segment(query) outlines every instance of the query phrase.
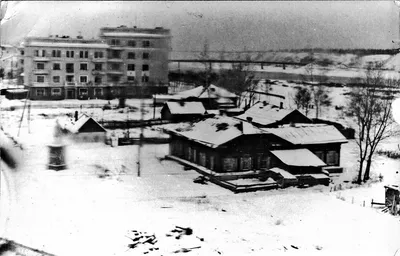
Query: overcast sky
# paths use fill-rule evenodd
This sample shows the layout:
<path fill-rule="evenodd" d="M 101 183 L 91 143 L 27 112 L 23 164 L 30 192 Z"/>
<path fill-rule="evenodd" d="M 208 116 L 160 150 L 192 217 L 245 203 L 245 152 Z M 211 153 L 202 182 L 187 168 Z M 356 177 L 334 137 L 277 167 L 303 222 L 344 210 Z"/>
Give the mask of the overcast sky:
<path fill-rule="evenodd" d="M 207 38 L 212 50 L 260 50 L 313 47 L 332 48 L 394 48 L 393 40 L 399 39 L 399 8 L 391 1 L 302 1 L 294 2 L 288 1 L 256 2 L 108 2 L 48 1 L 50 2 L 10 2 L 6 17 L 12 17 L 2 21 L 1 41 L 14 43 L 26 36 L 47 36 L 51 34 L 77 36 L 80 31 L 85 38 L 97 37 L 99 27 L 125 25 L 129 26 L 148 27 L 162 26 L 171 29 L 173 37 L 172 46 L 174 51 L 183 51 L 200 50 Z"/>

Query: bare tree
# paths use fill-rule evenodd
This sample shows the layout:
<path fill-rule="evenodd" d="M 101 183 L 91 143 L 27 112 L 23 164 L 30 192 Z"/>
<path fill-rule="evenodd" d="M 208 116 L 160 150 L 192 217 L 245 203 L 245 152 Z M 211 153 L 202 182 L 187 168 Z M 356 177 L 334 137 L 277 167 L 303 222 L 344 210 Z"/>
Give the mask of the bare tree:
<path fill-rule="evenodd" d="M 310 104 L 312 100 L 312 95 L 311 90 L 307 87 L 300 87 L 295 94 L 294 99 L 297 109 L 303 109 L 305 113 L 306 117 L 308 115 L 309 109 Z"/>
<path fill-rule="evenodd" d="M 322 107 L 326 106 L 330 106 L 332 104 L 332 100 L 330 96 L 329 97 L 329 92 L 326 87 L 322 86 L 323 85 L 319 85 L 317 86 L 313 86 L 312 91 L 313 102 L 315 107 L 317 120 L 322 109 Z"/>
<path fill-rule="evenodd" d="M 366 71 L 365 78 L 361 80 L 365 86 L 354 88 L 351 94 L 348 106 L 348 114 L 354 117 L 357 125 L 358 135 L 356 138 L 359 154 L 359 168 L 358 172 L 357 183 L 369 180 L 372 160 L 373 157 L 378 145 L 387 138 L 393 136 L 395 132 L 392 128 L 393 128 L 394 121 L 391 114 L 392 101 L 393 97 L 381 93 L 386 81 L 383 79 L 381 70 L 379 65 L 370 65 Z"/>
<path fill-rule="evenodd" d="M 233 63 L 231 68 L 226 70 L 220 70 L 219 74 L 219 78 L 217 82 L 217 85 L 226 89 L 236 94 L 239 97 L 238 106 L 241 106 L 244 101 L 248 100 L 244 107 L 246 108 L 250 107 L 253 100 L 255 96 L 257 86 L 259 81 L 254 79 L 255 75 L 251 68 L 250 61 L 250 55 L 246 55 L 246 61 L 238 61 L 238 63 Z"/>

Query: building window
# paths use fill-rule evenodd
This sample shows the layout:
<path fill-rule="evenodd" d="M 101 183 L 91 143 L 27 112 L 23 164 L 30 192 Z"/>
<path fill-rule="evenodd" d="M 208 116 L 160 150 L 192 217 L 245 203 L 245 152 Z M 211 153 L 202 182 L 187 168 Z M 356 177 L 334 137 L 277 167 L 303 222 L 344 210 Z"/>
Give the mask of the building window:
<path fill-rule="evenodd" d="M 143 74 L 142 77 L 142 82 L 149 82 L 149 76 L 148 76 L 145 74 Z"/>
<path fill-rule="evenodd" d="M 24 54 L 24 50 L 21 50 L 20 53 L 23 57 Z"/>
<path fill-rule="evenodd" d="M 119 59 L 121 58 L 121 54 L 120 51 L 115 51 L 116 50 L 108 52 L 110 53 L 109 58 L 114 59 Z"/>
<path fill-rule="evenodd" d="M 79 54 L 80 58 L 88 58 L 88 51 L 80 51 L 80 56 Z"/>
<path fill-rule="evenodd" d="M 264 155 L 261 157 L 260 168 L 266 169 L 264 168 L 269 168 L 269 157 Z"/>
<path fill-rule="evenodd" d="M 44 83 L 45 78 L 43 77 L 45 76 L 36 76 L 36 82 L 40 83 Z"/>
<path fill-rule="evenodd" d="M 82 95 L 88 95 L 88 89 L 84 88 L 80 88 L 79 90 L 79 94 Z"/>
<path fill-rule="evenodd" d="M 251 157 L 247 156 L 249 157 L 241 157 L 240 160 L 240 164 L 241 170 L 250 170 L 252 167 L 252 161 Z"/>
<path fill-rule="evenodd" d="M 36 89 L 36 95 L 39 96 L 45 96 L 45 90 L 43 89 Z"/>
<path fill-rule="evenodd" d="M 94 90 L 94 94 L 95 96 L 99 96 L 103 95 L 103 89 L 101 88 L 95 88 Z"/>
<path fill-rule="evenodd" d="M 199 152 L 199 164 L 202 166 L 206 166 L 206 154 L 203 152 Z"/>
<path fill-rule="evenodd" d="M 34 50 L 34 56 L 37 57 L 45 57 L 46 55 L 46 51 L 44 50 Z"/>
<path fill-rule="evenodd" d="M 135 59 L 135 53 L 133 52 L 128 52 L 128 54 L 127 58 L 130 59 Z"/>
<path fill-rule="evenodd" d="M 232 157 L 226 157 L 228 158 L 223 158 L 223 170 L 226 171 L 237 171 L 237 159 Z"/>
<path fill-rule="evenodd" d="M 98 63 L 96 63 L 94 67 L 94 70 L 99 71 L 103 70 L 102 69 L 102 64 Z"/>
<path fill-rule="evenodd" d="M 104 57 L 104 53 L 100 51 L 96 51 L 95 53 L 94 51 L 94 58 L 103 58 Z"/>
<path fill-rule="evenodd" d="M 135 71 L 135 64 L 128 64 L 127 66 L 127 70 L 130 71 Z"/>
<path fill-rule="evenodd" d="M 111 64 L 110 68 L 111 66 L 111 70 L 118 71 L 120 71 L 120 65 L 118 63 L 115 63 Z"/>
<path fill-rule="evenodd" d="M 57 96 L 61 95 L 61 88 L 52 88 L 51 91 L 51 95 L 59 95 Z"/>
<path fill-rule="evenodd" d="M 53 82 L 56 83 L 60 83 L 60 76 L 53 76 Z"/>
<path fill-rule="evenodd" d="M 118 83 L 120 81 L 120 77 L 118 76 L 111 76 L 111 81 L 115 83 Z"/>
<path fill-rule="evenodd" d="M 120 40 L 118 39 L 111 39 L 110 41 L 110 45 L 115 46 L 121 45 L 120 44 Z"/>
<path fill-rule="evenodd" d="M 130 47 L 136 47 L 136 41 L 132 40 L 128 40 L 127 46 L 128 45 Z"/>
<path fill-rule="evenodd" d="M 324 152 L 322 151 L 317 151 L 316 150 L 315 155 L 323 161 L 325 161 L 324 158 Z"/>
<path fill-rule="evenodd" d="M 210 156 L 209 159 L 209 163 L 208 161 L 209 166 L 208 166 L 210 170 L 214 170 L 215 163 L 215 159 L 214 156 Z"/>
<path fill-rule="evenodd" d="M 67 76 L 66 77 L 66 81 L 70 83 L 74 82 L 74 76 L 73 75 L 69 75 Z"/>
<path fill-rule="evenodd" d="M 66 72 L 69 73 L 74 73 L 74 63 L 67 63 L 66 66 Z"/>
<path fill-rule="evenodd" d="M 326 164 L 331 165 L 338 165 L 339 161 L 338 160 L 338 153 L 335 151 L 328 151 L 327 154 L 326 159 L 327 157 Z"/>
<path fill-rule="evenodd" d="M 96 76 L 94 79 L 95 84 L 101 84 L 102 82 L 102 78 L 100 76 Z"/>
<path fill-rule="evenodd" d="M 88 64 L 86 63 L 80 63 L 80 70 L 82 70 L 87 71 L 88 69 Z"/>
<path fill-rule="evenodd" d="M 86 76 L 80 76 L 80 83 L 87 83 L 88 79 L 88 77 Z"/>
<path fill-rule="evenodd" d="M 74 51 L 66 51 L 66 57 L 69 58 L 74 58 Z"/>
<path fill-rule="evenodd" d="M 61 66 L 60 63 L 53 63 L 53 70 L 61 70 Z"/>
<path fill-rule="evenodd" d="M 52 57 L 56 57 L 60 58 L 61 56 L 61 50 L 52 50 Z"/>
<path fill-rule="evenodd" d="M 144 52 L 142 56 L 143 59 L 149 59 L 149 53 L 148 52 Z"/>
<path fill-rule="evenodd" d="M 149 71 L 149 65 L 148 64 L 144 64 L 142 67 L 142 71 Z"/>
<path fill-rule="evenodd" d="M 150 47 L 150 41 L 146 40 L 147 41 L 143 41 L 142 44 L 143 47 L 146 48 Z"/>
<path fill-rule="evenodd" d="M 127 76 L 127 81 L 130 82 L 136 81 L 135 80 L 135 76 Z"/>
<path fill-rule="evenodd" d="M 37 63 L 36 68 L 39 70 L 44 70 L 45 68 L 45 64 L 43 63 Z"/>

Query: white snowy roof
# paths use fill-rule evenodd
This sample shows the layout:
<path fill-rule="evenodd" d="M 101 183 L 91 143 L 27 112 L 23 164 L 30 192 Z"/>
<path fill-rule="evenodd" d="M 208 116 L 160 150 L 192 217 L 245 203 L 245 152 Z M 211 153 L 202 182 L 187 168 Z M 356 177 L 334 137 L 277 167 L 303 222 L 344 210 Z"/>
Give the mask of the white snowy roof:
<path fill-rule="evenodd" d="M 173 114 L 203 114 L 207 111 L 206 110 L 201 102 L 177 102 L 169 101 L 165 103 L 168 107 L 172 115 Z"/>
<path fill-rule="evenodd" d="M 28 46 L 27 44 L 26 46 L 43 47 L 55 47 L 64 48 L 62 47 L 69 48 L 108 48 L 110 47 L 106 44 L 102 43 L 83 43 L 63 42 L 46 42 L 32 41 L 34 42 L 30 42 Z"/>
<path fill-rule="evenodd" d="M 296 124 L 295 128 L 290 126 L 275 128 L 262 128 L 265 132 L 271 133 L 293 144 L 298 145 L 320 144 L 335 143 L 346 143 L 347 139 L 332 125 L 318 124 Z"/>
<path fill-rule="evenodd" d="M 280 121 L 287 116 L 293 112 L 298 110 L 294 110 L 282 109 L 278 108 L 273 105 L 269 104 L 265 104 L 262 102 L 258 102 L 241 115 L 237 116 L 236 118 L 247 121 L 247 117 L 251 117 L 252 118 L 252 122 L 255 123 L 262 125 L 268 125 Z"/>
<path fill-rule="evenodd" d="M 232 93 L 225 89 L 214 85 L 210 85 L 207 90 L 203 87 L 205 86 L 199 86 L 193 89 L 188 90 L 175 94 L 184 97 L 208 98 L 237 98 L 237 96 L 233 93 Z"/>
<path fill-rule="evenodd" d="M 153 38 L 166 38 L 171 37 L 170 35 L 166 34 L 155 34 L 147 33 L 129 32 L 105 32 L 101 34 L 103 35 L 101 36 L 112 37 L 134 37 Z"/>
<path fill-rule="evenodd" d="M 74 133 L 78 133 L 79 131 L 85 123 L 91 119 L 105 131 L 106 131 L 97 121 L 90 117 L 84 114 L 83 114 L 78 118 L 79 119 L 75 122 L 67 123 L 69 122 L 64 123 L 64 127 L 70 131 L 70 132 Z"/>
<path fill-rule="evenodd" d="M 231 117 L 223 116 L 216 116 L 218 117 L 211 118 L 183 127 L 181 125 L 177 128 L 166 129 L 176 134 L 183 136 L 191 140 L 193 140 L 210 147 L 215 148 L 238 137 L 242 135 L 260 134 L 264 133 L 261 130 L 248 123 L 240 121 Z"/>
<path fill-rule="evenodd" d="M 285 164 L 289 166 L 315 167 L 316 167 L 326 166 L 326 164 L 309 150 L 307 149 L 289 149 L 285 150 L 275 150 L 269 151 Z"/>
<path fill-rule="evenodd" d="M 270 169 L 269 170 L 279 174 L 285 179 L 296 179 L 296 176 L 295 176 L 287 171 L 284 170 L 280 168 L 276 167 Z"/>

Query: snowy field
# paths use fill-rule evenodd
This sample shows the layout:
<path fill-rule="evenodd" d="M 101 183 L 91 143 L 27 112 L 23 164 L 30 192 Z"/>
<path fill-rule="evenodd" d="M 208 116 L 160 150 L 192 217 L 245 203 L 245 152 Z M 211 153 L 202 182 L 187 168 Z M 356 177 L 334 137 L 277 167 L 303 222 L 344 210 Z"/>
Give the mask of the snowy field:
<path fill-rule="evenodd" d="M 2 99 L 1 122 L 5 130 L 22 143 L 24 151 L 16 150 L 22 165 L 17 172 L 11 172 L 2 164 L 1 193 L 0 234 L 21 243 L 59 255 L 177 255 L 190 248 L 188 255 L 386 255 L 394 255 L 400 247 L 400 219 L 370 207 L 371 199 L 382 203 L 384 199 L 384 185 L 392 183 L 398 176 L 395 171 L 400 170 L 400 161 L 378 156 L 374 159 L 372 176 L 384 175 L 383 181 L 357 188 L 351 183 L 356 171 L 356 146 L 354 140 L 342 146 L 341 162 L 346 172 L 334 178 L 330 187 L 320 186 L 304 189 L 293 188 L 240 194 L 235 194 L 214 184 L 200 185 L 192 181 L 200 175 L 192 170 L 186 170 L 175 162 L 162 159 L 168 152 L 168 145 L 143 145 L 140 158 L 141 172 L 138 178 L 138 145 L 113 147 L 98 143 L 76 144 L 66 139 L 67 161 L 68 169 L 58 172 L 47 170 L 48 153 L 47 144 L 51 143 L 55 118 L 79 110 L 95 116 L 103 115 L 101 107 L 107 101 L 70 101 L 77 109 L 63 106 L 62 100 L 56 103 L 57 108 L 41 108 L 40 104 L 53 104 L 53 102 L 32 102 L 38 106 L 31 109 L 30 133 L 25 118 L 18 138 L 17 134 L 22 108 L 11 111 L 3 109 L 13 104 L 24 104 L 19 101 L 9 101 Z M 294 108 L 292 97 L 298 85 L 279 80 L 271 92 L 287 96 L 286 106 Z M 128 248 L 132 235 L 131 229 L 156 236 L 158 242 L 154 245 L 142 243 L 132 250 Z M 353 124 L 332 106 L 323 110 L 321 117 L 342 122 L 346 125 Z M 347 103 L 344 94 L 349 88 L 331 88 L 333 105 L 343 106 Z M 121 113 L 117 110 L 110 111 L 108 118 L 138 118 L 139 111 L 126 113 L 126 109 Z M 176 236 L 176 226 L 193 228 L 193 235 Z M 395 149 L 400 139 L 392 138 L 383 144 L 382 148 Z M 139 108 L 141 102 L 137 100 L 128 100 L 127 104 Z M 151 102 L 147 102 L 146 113 L 151 118 L 152 113 Z M 98 108 L 84 107 L 80 110 L 80 104 L 99 104 Z M 340 184 L 351 189 L 333 191 Z M 158 133 L 150 128 L 149 135 Z M 273 100 L 261 96 L 258 100 Z M 137 130 L 131 128 L 131 133 L 137 134 Z M 312 109 L 309 116 L 315 115 Z"/>

